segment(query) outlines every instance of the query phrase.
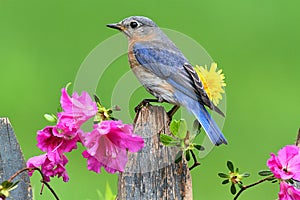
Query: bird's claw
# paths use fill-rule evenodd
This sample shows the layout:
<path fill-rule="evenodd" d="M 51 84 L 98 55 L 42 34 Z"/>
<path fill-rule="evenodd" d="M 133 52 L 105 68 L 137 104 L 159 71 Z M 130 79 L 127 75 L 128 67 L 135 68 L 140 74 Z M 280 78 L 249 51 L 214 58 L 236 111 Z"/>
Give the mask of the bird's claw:
<path fill-rule="evenodd" d="M 181 106 L 175 105 L 171 108 L 171 110 L 167 112 L 168 118 L 169 116 L 170 121 L 172 121 L 172 118 L 173 116 L 180 107 Z"/>
<path fill-rule="evenodd" d="M 134 110 L 136 114 L 139 110 L 140 112 L 140 109 L 144 106 L 145 106 L 150 102 L 144 102 L 144 100 L 138 104 L 134 109 Z"/>
<path fill-rule="evenodd" d="M 156 99 L 145 99 L 141 101 L 134 109 L 137 114 L 138 110 L 139 112 L 141 108 L 145 106 L 149 105 L 150 102 L 158 102 L 158 100 Z"/>

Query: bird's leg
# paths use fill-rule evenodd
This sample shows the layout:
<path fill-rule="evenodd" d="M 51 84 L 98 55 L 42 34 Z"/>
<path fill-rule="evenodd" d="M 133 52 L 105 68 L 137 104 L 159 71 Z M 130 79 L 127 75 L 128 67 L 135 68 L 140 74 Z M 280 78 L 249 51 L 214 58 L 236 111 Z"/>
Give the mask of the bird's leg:
<path fill-rule="evenodd" d="M 170 119 L 171 122 L 173 116 L 180 107 L 181 106 L 175 105 L 171 108 L 171 110 L 167 112 L 167 114 Z"/>
<path fill-rule="evenodd" d="M 162 102 L 158 99 L 143 99 L 134 109 L 136 113 L 144 106 L 150 103 L 151 102 Z"/>

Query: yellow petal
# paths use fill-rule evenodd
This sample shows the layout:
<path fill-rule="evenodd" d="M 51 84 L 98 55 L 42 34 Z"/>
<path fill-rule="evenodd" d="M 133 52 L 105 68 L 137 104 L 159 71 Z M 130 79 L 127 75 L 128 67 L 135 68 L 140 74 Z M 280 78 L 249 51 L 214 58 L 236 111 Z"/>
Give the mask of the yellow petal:
<path fill-rule="evenodd" d="M 211 101 L 216 105 L 217 105 L 222 98 L 222 93 L 225 93 L 224 89 L 222 88 L 226 86 L 226 83 L 224 82 L 225 76 L 226 75 L 222 74 L 222 69 L 217 70 L 217 63 L 213 62 L 211 65 L 209 71 L 206 65 L 204 67 L 196 65 L 196 66 L 195 70 L 204 86 L 204 89 L 206 92 Z"/>

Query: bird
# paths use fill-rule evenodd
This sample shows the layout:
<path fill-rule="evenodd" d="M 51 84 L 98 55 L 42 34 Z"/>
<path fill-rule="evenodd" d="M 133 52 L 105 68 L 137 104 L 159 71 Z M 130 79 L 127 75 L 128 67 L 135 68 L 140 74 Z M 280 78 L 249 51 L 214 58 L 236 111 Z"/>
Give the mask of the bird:
<path fill-rule="evenodd" d="M 137 78 L 147 91 L 157 98 L 153 100 L 149 99 L 143 100 L 140 105 L 149 102 L 165 102 L 175 105 L 169 113 L 174 114 L 180 106 L 184 107 L 194 115 L 206 133 L 212 143 L 217 146 L 223 144 L 227 144 L 227 140 L 209 113 L 206 108 L 207 107 L 223 116 L 223 112 L 212 103 L 204 89 L 203 85 L 192 65 L 183 54 L 161 29 L 149 18 L 142 16 L 130 16 L 117 23 L 109 24 L 105 25 L 110 28 L 116 29 L 124 33 L 128 40 L 128 58 L 131 69 Z"/>

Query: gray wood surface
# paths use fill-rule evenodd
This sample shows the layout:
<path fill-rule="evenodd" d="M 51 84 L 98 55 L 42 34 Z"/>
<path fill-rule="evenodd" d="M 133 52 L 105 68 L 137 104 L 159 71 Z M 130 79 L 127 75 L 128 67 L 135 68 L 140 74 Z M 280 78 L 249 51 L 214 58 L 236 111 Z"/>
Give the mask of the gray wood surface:
<path fill-rule="evenodd" d="M 0 182 L 7 180 L 14 174 L 22 168 L 26 167 L 23 155 L 18 142 L 15 135 L 12 127 L 8 119 L 9 118 L 0 118 Z M 20 181 L 17 188 L 10 193 L 10 198 L 17 200 L 32 200 L 32 193 L 30 185 L 29 175 L 25 172 L 16 177 L 13 182 L 18 180 Z"/>
<path fill-rule="evenodd" d="M 298 133 L 295 145 L 298 145 L 296 146 L 300 147 L 300 130 L 299 128 Z"/>
<path fill-rule="evenodd" d="M 179 199 L 192 199 L 192 181 L 188 166 L 185 160 L 175 165 L 175 156 L 179 149 L 162 146 L 159 140 L 160 133 L 170 134 L 169 129 L 169 119 L 163 107 L 159 106 L 148 106 L 142 108 L 136 117 L 136 121 L 134 129 L 135 134 L 140 135 L 145 139 L 145 147 L 140 152 L 131 154 L 129 152 L 129 159 L 124 172 L 119 174 L 118 189 L 118 200 L 149 200 L 164 199 L 168 200 Z"/>

